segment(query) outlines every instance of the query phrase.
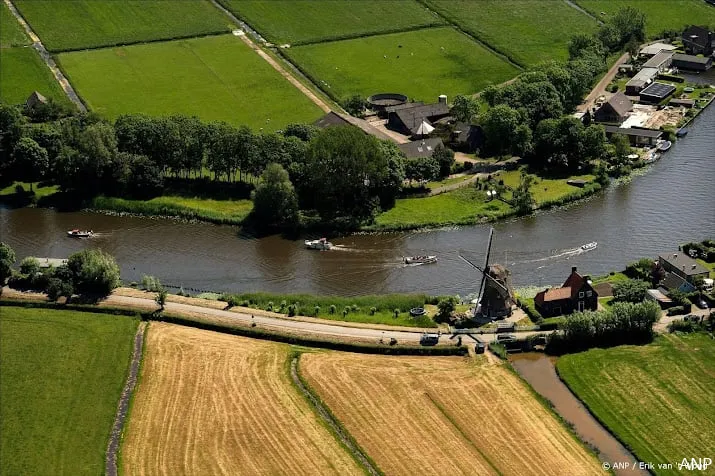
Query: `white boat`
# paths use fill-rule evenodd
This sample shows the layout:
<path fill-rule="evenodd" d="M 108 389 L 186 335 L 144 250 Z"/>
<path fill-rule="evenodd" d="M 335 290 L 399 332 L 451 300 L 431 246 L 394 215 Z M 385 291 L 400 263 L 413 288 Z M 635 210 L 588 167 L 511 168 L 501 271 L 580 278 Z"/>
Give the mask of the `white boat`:
<path fill-rule="evenodd" d="M 85 238 L 94 236 L 94 234 L 92 230 L 86 231 L 84 230 L 74 229 L 66 232 L 69 237 L 81 238 Z"/>
<path fill-rule="evenodd" d="M 437 262 L 437 257 L 433 255 L 427 256 L 419 256 L 405 257 L 404 260 L 405 264 L 428 264 Z"/>
<path fill-rule="evenodd" d="M 656 149 L 661 152 L 665 152 L 665 151 L 669 150 L 672 145 L 672 141 L 662 141 L 657 144 Z"/>
<path fill-rule="evenodd" d="M 595 249 L 597 246 L 597 242 L 591 242 L 581 246 L 580 249 L 583 251 L 589 251 Z"/>
<path fill-rule="evenodd" d="M 321 238 L 318 240 L 305 240 L 305 245 L 308 249 L 321 250 L 321 251 L 325 250 L 329 250 L 333 247 L 332 243 L 328 242 L 326 238 Z"/>

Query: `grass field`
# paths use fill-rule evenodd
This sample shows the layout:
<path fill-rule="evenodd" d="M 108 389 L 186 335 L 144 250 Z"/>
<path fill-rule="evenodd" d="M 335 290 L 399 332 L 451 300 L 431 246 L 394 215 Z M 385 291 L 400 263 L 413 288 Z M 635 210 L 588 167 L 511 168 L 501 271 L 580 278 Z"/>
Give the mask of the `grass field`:
<path fill-rule="evenodd" d="M 453 28 L 434 28 L 424 30 L 295 47 L 283 51 L 327 92 L 338 98 L 345 98 L 354 94 L 366 96 L 381 92 L 399 92 L 417 100 L 436 102 L 439 94 L 447 94 L 450 99 L 456 94 L 474 94 L 490 84 L 499 84 L 516 75 L 517 69 Z"/>
<path fill-rule="evenodd" d="M 359 467 L 316 417 L 306 401 L 292 385 L 287 368 L 289 346 L 161 323 L 152 323 L 147 332 L 144 362 L 121 453 L 124 474 L 361 474 Z"/>
<path fill-rule="evenodd" d="M 562 0 L 479 0 L 426 0 L 431 7 L 469 33 L 522 65 L 533 65 L 546 60 L 555 60 L 562 61 L 568 59 L 567 47 L 570 36 L 578 32 L 591 32 L 597 30 L 597 22 L 585 14 L 569 6 Z"/>
<path fill-rule="evenodd" d="M 211 37 L 59 54 L 59 61 L 78 92 L 93 110 L 111 119 L 125 113 L 144 113 L 157 116 L 175 113 L 198 116 L 205 120 L 225 121 L 229 123 L 273 130 L 294 122 L 310 123 L 322 115 L 321 110 L 238 38 L 231 35 Z"/>
<path fill-rule="evenodd" d="M 361 0 L 360 2 L 340 0 L 219 0 L 222 4 L 248 23 L 268 40 L 273 42 L 294 44 L 405 29 L 415 27 L 440 24 L 441 20 L 429 12 L 415 0 Z"/>
<path fill-rule="evenodd" d="M 46 96 L 62 102 L 69 103 L 69 100 L 49 69 L 41 59 L 38 53 L 30 47 L 14 47 L 12 48 L 0 48 L 0 100 L 12 104 L 24 103 L 30 94 L 35 90 Z"/>
<path fill-rule="evenodd" d="M 575 0 L 576 3 L 599 18 L 606 20 L 621 8 L 627 6 L 634 6 L 646 14 L 646 32 L 648 37 L 654 38 L 666 30 L 677 30 L 680 34 L 685 26 L 691 24 L 715 26 L 715 7 L 707 5 L 703 0 Z M 603 11 L 608 15 L 599 15 Z"/>
<path fill-rule="evenodd" d="M 0 48 L 26 45 L 30 43 L 20 24 L 11 13 L 4 1 L 0 6 Z"/>
<path fill-rule="evenodd" d="M 2 307 L 0 311 L 0 378 L 0 475 L 103 474 L 105 450 L 129 363 L 133 337 L 138 321 L 130 318 L 80 312 Z"/>
<path fill-rule="evenodd" d="M 711 456 L 715 450 L 715 413 L 712 406 L 715 394 L 715 343 L 705 334 L 691 334 L 682 336 L 670 335 L 657 338 L 655 342 L 646 346 L 625 346 L 609 349 L 597 349 L 560 358 L 557 363 L 558 372 L 572 390 L 605 425 L 634 451 L 639 460 L 655 463 L 667 463 L 680 462 L 684 458 Z M 654 469 L 657 475 L 680 474 L 675 466 L 673 470 Z M 709 473 L 694 471 L 687 474 L 712 474 L 712 466 Z"/>
<path fill-rule="evenodd" d="M 537 206 L 549 202 L 561 199 L 566 196 L 579 191 L 579 188 L 568 184 L 566 180 L 583 180 L 587 182 L 591 182 L 595 179 L 595 175 L 581 175 L 569 177 L 568 179 L 550 179 L 537 177 L 536 181 L 531 189 L 535 201 Z M 518 186 L 520 181 L 520 171 L 509 171 L 500 173 L 498 179 L 504 180 L 504 184 L 513 188 Z"/>
<path fill-rule="evenodd" d="M 360 445 L 386 474 L 458 474 L 549 475 L 561 472 L 558 468 L 568 468 L 569 475 L 602 474 L 601 465 L 534 396 L 525 384 L 502 364 L 488 362 L 484 356 L 477 363 L 467 358 L 435 357 L 391 357 L 331 352 L 316 354 L 305 354 L 301 357 L 300 370 L 302 375 Z"/>
<path fill-rule="evenodd" d="M 63 51 L 191 36 L 196 36 L 229 31 L 233 28 L 229 19 L 206 0 L 61 0 L 16 0 L 15 4 L 21 13 L 41 39 L 46 48 L 51 51 Z"/>

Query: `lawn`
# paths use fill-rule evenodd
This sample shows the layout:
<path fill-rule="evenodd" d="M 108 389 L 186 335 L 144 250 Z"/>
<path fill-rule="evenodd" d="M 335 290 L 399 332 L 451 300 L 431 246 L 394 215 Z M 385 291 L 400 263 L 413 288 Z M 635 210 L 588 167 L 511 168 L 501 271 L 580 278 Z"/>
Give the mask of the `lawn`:
<path fill-rule="evenodd" d="M 562 0 L 481 0 L 477 2 L 472 0 L 426 0 L 430 6 L 461 28 L 521 65 L 533 65 L 546 60 L 566 60 L 568 56 L 567 46 L 570 37 L 574 34 L 584 32 L 588 33 L 597 30 L 597 23 L 587 15 L 569 6 Z"/>
<path fill-rule="evenodd" d="M 7 103 L 14 104 L 23 103 L 33 91 L 37 91 L 49 98 L 53 98 L 61 102 L 69 103 L 69 100 L 49 69 L 41 59 L 38 53 L 30 47 L 14 47 L 12 48 L 0 48 L 0 100 Z"/>
<path fill-rule="evenodd" d="M 28 38 L 19 23 L 11 13 L 7 6 L 3 2 L 0 6 L 0 48 L 26 45 L 30 43 Z"/>
<path fill-rule="evenodd" d="M 133 337 L 138 321 L 132 318 L 80 312 L 2 307 L 0 311 L 0 409 L 0 475 L 32 474 L 43 475 L 67 474 L 72 475 L 104 473 L 106 446 L 130 360 Z"/>
<path fill-rule="evenodd" d="M 21 13 L 41 39 L 46 48 L 51 51 L 63 51 L 193 36 L 230 31 L 234 27 L 229 19 L 217 9 L 207 0 L 81 0 L 16 0 L 15 4 Z"/>
<path fill-rule="evenodd" d="M 567 179 L 549 179 L 538 177 L 531 190 L 537 205 L 541 205 L 545 203 L 556 201 L 571 194 L 578 192 L 583 189 L 567 184 L 567 180 L 582 180 L 589 182 L 594 180 L 596 176 L 590 175 L 571 176 Z M 520 171 L 500 172 L 498 179 L 503 180 L 505 185 L 513 188 L 519 186 L 520 176 Z"/>
<path fill-rule="evenodd" d="M 595 349 L 582 353 L 561 357 L 557 363 L 558 374 L 596 416 L 622 441 L 629 445 L 639 460 L 654 463 L 679 463 L 683 458 L 712 457 L 715 447 L 715 413 L 711 404 L 715 398 L 715 343 L 705 334 L 659 336 L 655 342 L 646 346 L 625 346 L 609 349 Z M 673 470 L 658 469 L 657 465 L 654 471 L 657 475 L 680 474 L 675 465 Z M 687 474 L 713 474 L 694 471 Z"/>
<path fill-rule="evenodd" d="M 443 22 L 414 0 L 363 0 L 359 1 L 331 0 L 218 0 L 225 6 L 268 40 L 277 43 L 293 44 L 357 36 L 439 24 Z"/>
<path fill-rule="evenodd" d="M 342 99 L 354 94 L 366 96 L 381 92 L 398 92 L 418 101 L 435 102 L 440 94 L 447 94 L 450 98 L 458 94 L 474 94 L 490 84 L 499 84 L 518 74 L 517 69 L 455 29 L 445 27 L 295 47 L 283 51 L 325 91 L 335 98 Z"/>
<path fill-rule="evenodd" d="M 58 185 L 42 186 L 37 183 L 33 183 L 32 186 L 36 200 L 56 193 L 59 189 Z M 16 192 L 16 188 L 19 184 L 26 193 L 30 191 L 31 184 L 27 182 L 14 182 L 11 184 L 4 188 L 0 189 L 0 197 L 14 195 Z"/>
<path fill-rule="evenodd" d="M 322 115 L 322 111 L 243 42 L 240 38 L 230 35 L 210 37 L 59 54 L 60 64 L 79 93 L 93 111 L 111 119 L 126 113 L 144 113 L 157 116 L 173 114 L 195 115 L 204 120 L 225 121 L 234 124 L 274 130 L 294 122 L 310 123 Z"/>
<path fill-rule="evenodd" d="M 715 25 L 715 7 L 707 5 L 703 0 L 578 0 L 574 0 L 577 4 L 601 19 L 606 20 L 621 8 L 627 6 L 633 6 L 645 13 L 647 22 L 646 27 L 646 33 L 649 38 L 660 37 L 660 33 L 669 30 L 676 30 L 681 33 L 685 26 L 690 24 L 705 25 Z M 603 11 L 607 15 L 600 15 Z"/>

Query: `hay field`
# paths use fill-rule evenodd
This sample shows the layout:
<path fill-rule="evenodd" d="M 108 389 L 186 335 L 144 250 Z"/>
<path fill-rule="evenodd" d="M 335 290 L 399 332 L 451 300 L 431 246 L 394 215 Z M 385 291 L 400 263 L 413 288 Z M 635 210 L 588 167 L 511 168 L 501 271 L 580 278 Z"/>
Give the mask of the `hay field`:
<path fill-rule="evenodd" d="M 597 22 L 585 14 L 569 6 L 562 0 L 481 0 L 477 2 L 470 0 L 427 0 L 428 4 L 435 10 L 477 38 L 508 56 L 521 65 L 533 65 L 542 61 L 551 60 L 565 61 L 568 57 L 567 46 L 570 36 L 582 32 L 594 32 L 597 28 Z"/>
<path fill-rule="evenodd" d="M 26 45 L 30 43 L 29 39 L 26 35 L 19 23 L 11 13 L 3 1 L 0 5 L 0 48 Z"/>
<path fill-rule="evenodd" d="M 238 38 L 231 35 L 210 37 L 59 54 L 58 58 L 61 66 L 78 92 L 92 110 L 111 119 L 126 113 L 144 113 L 157 116 L 175 114 L 195 115 L 207 121 L 224 121 L 234 124 L 274 130 L 293 122 L 310 123 L 322 115 L 322 111 L 302 93 Z"/>
<path fill-rule="evenodd" d="M 64 51 L 172 38 L 204 35 L 213 33 L 228 32 L 232 29 L 231 21 L 207 0 L 15 0 L 15 4 L 21 13 L 41 39 L 46 48 L 51 51 Z"/>
<path fill-rule="evenodd" d="M 103 474 L 106 447 L 131 356 L 133 338 L 138 321 L 129 317 L 58 310 L 0 307 L 0 475 L 70 475 Z"/>
<path fill-rule="evenodd" d="M 499 84 L 517 75 L 518 69 L 452 28 L 432 28 L 423 30 L 294 47 L 283 51 L 311 76 L 321 88 L 336 97 L 343 99 L 353 94 L 367 96 L 381 92 L 396 92 L 405 94 L 414 99 L 435 103 L 439 94 L 448 94 L 450 101 L 456 94 L 474 94 L 490 84 Z"/>
<path fill-rule="evenodd" d="M 414 0 L 365 0 L 355 1 L 333 0 L 219 0 L 224 6 L 246 22 L 268 40 L 277 43 L 286 43 L 293 44 L 384 32 L 416 27 L 440 24 L 442 21 Z"/>
<path fill-rule="evenodd" d="M 715 452 L 715 413 L 712 408 L 715 397 L 715 343 L 705 334 L 668 335 L 657 338 L 655 342 L 646 346 L 625 346 L 609 349 L 595 349 L 582 353 L 561 357 L 557 362 L 557 371 L 571 389 L 606 426 L 622 441 L 628 444 L 640 460 L 657 464 L 679 462 L 684 458 L 712 456 Z M 659 475 L 680 474 L 676 466 L 671 471 L 655 467 L 654 472 Z M 709 473 L 694 471 L 691 474 L 712 474 L 712 466 Z"/>
<path fill-rule="evenodd" d="M 434 357 L 392 357 L 331 352 L 318 354 L 303 354 L 299 371 L 362 447 L 386 474 L 438 474 L 569 475 L 602 474 L 601 465 L 534 396 L 521 380 L 501 364 L 490 364 L 484 358 L 476 362 L 468 358 Z"/>
<path fill-rule="evenodd" d="M 361 470 L 318 419 L 306 401 L 291 384 L 288 372 L 288 346 L 161 323 L 152 323 L 147 332 L 144 362 L 121 452 L 123 469 L 125 475 L 184 474 L 234 475 L 239 474 L 360 474 Z"/>
<path fill-rule="evenodd" d="M 36 90 L 47 97 L 51 97 L 61 102 L 69 103 L 69 100 L 49 69 L 41 59 L 36 51 L 29 47 L 15 47 L 11 48 L 0 48 L 0 100 L 12 104 L 24 103 L 29 95 Z"/>
<path fill-rule="evenodd" d="M 574 2 L 600 19 L 606 20 L 621 8 L 627 6 L 632 6 L 646 13 L 646 32 L 648 37 L 653 38 L 659 37 L 660 33 L 667 30 L 678 30 L 681 34 L 684 27 L 691 24 L 715 26 L 715 6 L 710 6 L 702 0 L 574 0 Z M 599 15 L 603 11 L 608 15 Z"/>

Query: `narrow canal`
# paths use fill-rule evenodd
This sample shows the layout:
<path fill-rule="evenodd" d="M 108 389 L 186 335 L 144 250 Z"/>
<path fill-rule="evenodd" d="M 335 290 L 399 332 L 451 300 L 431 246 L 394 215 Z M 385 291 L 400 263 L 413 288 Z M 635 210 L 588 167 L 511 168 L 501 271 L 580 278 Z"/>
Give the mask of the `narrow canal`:
<path fill-rule="evenodd" d="M 346 247 L 342 251 L 315 252 L 304 249 L 302 242 L 286 240 L 276 236 L 259 239 L 242 236 L 235 227 L 176 222 L 171 220 L 108 216 L 84 212 L 62 213 L 46 209 L 0 209 L 0 240 L 10 243 L 19 256 L 62 257 L 87 247 L 103 249 L 117 257 L 125 281 L 139 280 L 143 274 L 157 275 L 166 283 L 190 288 L 234 291 L 302 292 L 349 295 L 395 292 L 418 292 L 467 295 L 476 291 L 479 277 L 458 257 L 458 253 L 482 262 L 488 234 L 488 225 L 420 232 L 355 235 L 331 240 Z M 678 142 L 659 161 L 643 170 L 628 183 L 610 187 L 604 192 L 581 203 L 495 224 L 496 232 L 491 261 L 507 264 L 516 286 L 556 284 L 564 280 L 573 265 L 586 274 L 597 275 L 621 268 L 629 261 L 676 248 L 681 243 L 715 236 L 715 107 L 710 107 L 689 127 L 690 133 Z M 432 254 L 440 258 L 436 264 L 405 268 L 402 256 Z M 94 239 L 77 240 L 66 237 L 66 229 L 89 228 L 100 234 Z M 578 252 L 578 246 L 595 241 L 599 247 L 589 252 Z"/>

